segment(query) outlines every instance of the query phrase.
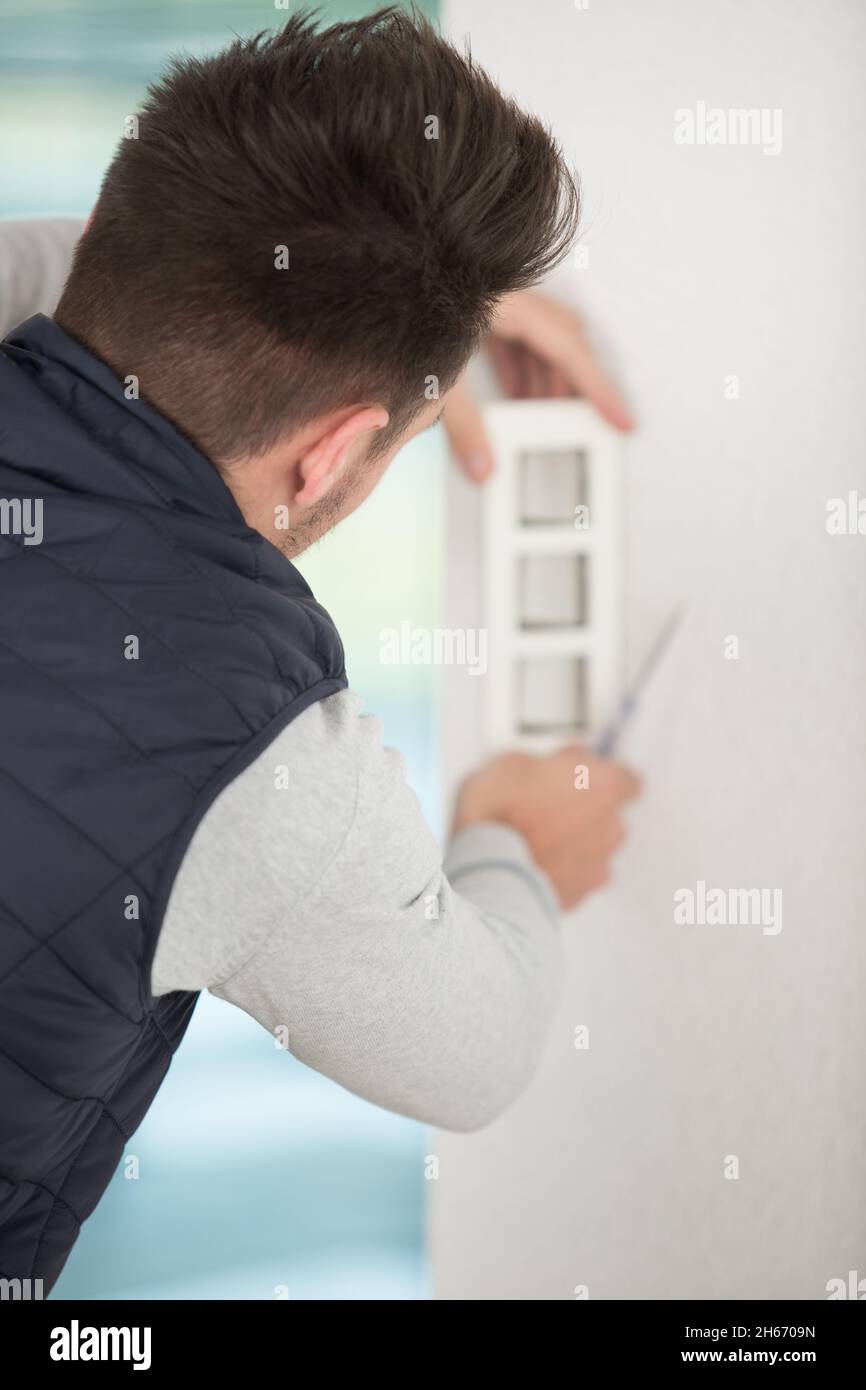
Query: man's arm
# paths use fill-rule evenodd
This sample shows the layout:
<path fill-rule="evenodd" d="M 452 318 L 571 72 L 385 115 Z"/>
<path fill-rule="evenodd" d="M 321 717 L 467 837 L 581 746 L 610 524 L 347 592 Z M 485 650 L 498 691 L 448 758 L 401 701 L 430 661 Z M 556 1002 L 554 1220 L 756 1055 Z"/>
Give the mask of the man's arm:
<path fill-rule="evenodd" d="M 289 1051 L 309 1065 L 377 1104 L 442 1127 L 466 1131 L 486 1124 L 522 1092 L 536 1068 L 557 1000 L 561 953 L 556 900 L 546 880 L 536 869 L 522 836 L 507 825 L 475 821 L 456 835 L 444 863 L 405 778 L 401 755 L 382 746 L 379 721 L 360 714 L 360 699 L 342 692 L 305 710 L 215 801 L 197 830 L 174 884 L 154 961 L 153 992 L 205 987 L 245 1010 L 270 1031 L 285 1029 Z"/>

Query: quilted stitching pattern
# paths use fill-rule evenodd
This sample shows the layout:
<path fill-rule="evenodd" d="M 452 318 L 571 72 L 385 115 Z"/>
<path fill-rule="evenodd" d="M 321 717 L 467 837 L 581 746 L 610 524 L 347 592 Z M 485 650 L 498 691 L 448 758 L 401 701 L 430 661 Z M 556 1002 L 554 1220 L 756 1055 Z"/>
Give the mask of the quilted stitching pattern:
<path fill-rule="evenodd" d="M 0 351 L 0 498 L 40 498 L 44 517 L 43 543 L 27 546 L 19 535 L 0 535 L 0 687 L 4 691 L 0 744 L 0 802 L 5 830 L 0 840 L 0 1272 L 6 1278 L 42 1278 L 49 1289 L 161 1083 L 189 1021 L 197 995 L 181 993 L 153 1000 L 148 972 L 171 882 L 193 830 L 213 797 L 302 707 L 346 685 L 341 644 L 332 623 L 296 570 L 247 526 L 211 464 L 168 423 L 140 402 L 127 400 L 112 373 L 48 320 L 38 315 L 7 338 Z M 124 657 L 130 635 L 138 639 L 138 659 Z M 126 905 L 135 896 L 139 914 L 130 918 Z"/>

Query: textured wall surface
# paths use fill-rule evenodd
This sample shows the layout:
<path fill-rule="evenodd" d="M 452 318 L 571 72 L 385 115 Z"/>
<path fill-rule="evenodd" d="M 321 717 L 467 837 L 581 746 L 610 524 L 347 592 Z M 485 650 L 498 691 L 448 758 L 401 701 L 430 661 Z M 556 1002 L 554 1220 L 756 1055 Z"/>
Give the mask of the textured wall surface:
<path fill-rule="evenodd" d="M 594 1298 L 827 1298 L 827 1280 L 866 1274 L 866 1216 L 863 1192 L 866 935 L 864 931 L 864 686 L 866 679 L 865 535 L 828 535 L 827 500 L 866 495 L 862 131 L 866 12 L 851 0 L 820 5 L 722 0 L 607 0 L 582 11 L 566 3 L 454 0 L 445 22 L 520 99 L 550 119 L 584 178 L 586 267 L 564 273 L 560 290 L 579 304 L 627 388 L 641 428 L 627 446 L 627 668 L 633 670 L 674 600 L 689 598 L 689 613 L 622 749 L 647 780 L 614 885 L 566 923 L 569 963 L 561 1007 L 538 1080 L 512 1111 L 481 1135 L 430 1137 L 441 1174 L 428 1188 L 437 1297 L 571 1299 L 580 1285 Z M 673 894 L 702 880 L 711 888 L 781 890 L 781 930 L 675 923 Z M 781 109 L 781 148 L 675 144 L 675 111 L 707 107 Z M 476 517 L 470 489 L 452 480 L 450 624 L 474 623 Z M 483 717 L 483 679 L 446 688 L 445 749 L 451 779 L 473 758 Z M 589 1028 L 589 1049 L 574 1048 L 577 1026 Z M 726 659 L 727 638 L 739 639 L 739 659 Z"/>

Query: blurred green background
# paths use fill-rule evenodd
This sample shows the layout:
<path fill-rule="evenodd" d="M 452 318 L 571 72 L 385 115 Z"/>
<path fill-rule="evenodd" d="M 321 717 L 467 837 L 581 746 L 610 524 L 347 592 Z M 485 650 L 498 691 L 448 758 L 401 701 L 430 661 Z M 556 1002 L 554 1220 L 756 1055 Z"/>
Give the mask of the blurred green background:
<path fill-rule="evenodd" d="M 139 1158 L 139 1180 L 126 1180 L 122 1164 L 94 1216 L 87 1223 L 53 1294 L 60 1298 L 274 1298 L 276 1289 L 298 1299 L 415 1299 L 429 1296 L 423 1241 L 424 1129 L 357 1099 L 276 1049 L 272 1037 L 239 1011 L 204 994 L 164 1087 L 126 1152 Z M 2 0 L 0 53 L 0 215 L 88 214 L 126 117 L 137 109 L 146 87 L 171 53 L 204 53 L 286 20 L 286 6 L 241 0 Z M 436 668 L 379 664 L 379 632 L 407 620 L 418 626 L 435 626 L 440 592 L 441 484 L 445 450 L 438 430 L 423 435 L 402 453 L 368 503 L 298 563 L 344 636 L 350 683 L 384 722 L 386 740 L 402 749 L 428 820 L 439 829 Z M 323 23 L 366 13 L 375 6 L 328 2 L 317 7 Z M 435 18 L 435 4 L 419 6 Z"/>

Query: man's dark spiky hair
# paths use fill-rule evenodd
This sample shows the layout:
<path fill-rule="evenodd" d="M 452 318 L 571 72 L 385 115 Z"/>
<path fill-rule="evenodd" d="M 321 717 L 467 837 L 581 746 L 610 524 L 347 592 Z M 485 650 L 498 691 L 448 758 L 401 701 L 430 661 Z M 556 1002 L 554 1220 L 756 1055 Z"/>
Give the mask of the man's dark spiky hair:
<path fill-rule="evenodd" d="M 103 357 L 120 375 L 137 374 L 143 395 L 177 423 L 218 464 L 263 451 L 297 426 L 345 404 L 382 404 L 392 413 L 388 436 L 402 430 L 425 403 L 425 379 L 435 374 L 443 392 L 460 375 L 502 293 L 530 285 L 562 259 L 574 238 L 578 214 L 578 188 L 545 126 L 503 95 L 485 72 L 436 33 L 423 17 L 391 8 L 319 31 L 311 13 L 295 14 L 280 31 L 239 40 L 213 57 L 177 59 L 147 94 L 136 138 L 123 139 L 105 176 L 91 225 L 81 242 L 56 316 L 60 325 Z M 280 246 L 288 249 L 288 268 L 277 268 Z"/>

